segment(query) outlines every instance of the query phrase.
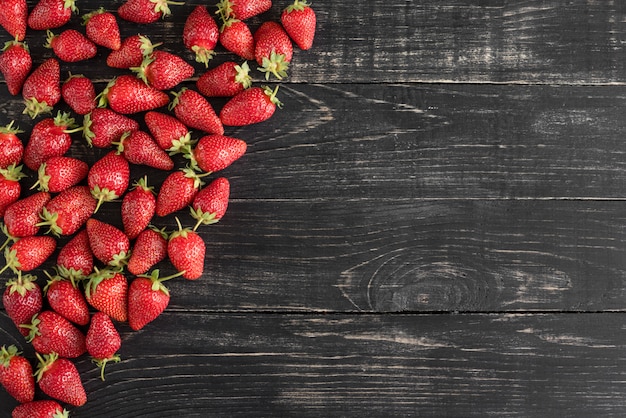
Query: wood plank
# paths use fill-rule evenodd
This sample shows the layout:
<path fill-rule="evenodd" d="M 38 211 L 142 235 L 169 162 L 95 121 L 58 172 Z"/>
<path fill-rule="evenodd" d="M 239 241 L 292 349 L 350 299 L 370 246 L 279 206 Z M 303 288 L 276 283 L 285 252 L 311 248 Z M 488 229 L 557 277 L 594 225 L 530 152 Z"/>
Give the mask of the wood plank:
<path fill-rule="evenodd" d="M 123 327 L 122 363 L 108 365 L 106 381 L 102 382 L 94 365 L 86 357 L 76 361 L 89 395 L 88 404 L 71 412 L 73 418 L 164 416 L 174 413 L 184 417 L 285 416 L 477 416 L 562 417 L 620 416 L 626 404 L 626 388 L 623 371 L 626 366 L 623 313 L 586 314 L 482 315 L 327 315 L 212 314 L 205 312 L 170 312 L 140 332 L 134 334 Z M 0 417 L 10 417 L 8 412 L 15 403 L 0 390 Z M 19 339 L 4 316 L 0 315 L 0 331 Z"/>

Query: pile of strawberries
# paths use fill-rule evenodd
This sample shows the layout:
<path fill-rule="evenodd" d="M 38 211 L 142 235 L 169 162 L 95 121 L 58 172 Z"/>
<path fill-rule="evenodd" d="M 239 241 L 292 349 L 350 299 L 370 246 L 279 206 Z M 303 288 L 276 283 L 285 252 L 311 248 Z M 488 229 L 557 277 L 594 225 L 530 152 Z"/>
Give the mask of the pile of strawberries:
<path fill-rule="evenodd" d="M 87 395 L 73 360 L 88 354 L 101 369 L 102 380 L 107 362 L 118 361 L 121 338 L 115 324 L 127 323 L 131 330 L 139 330 L 154 320 L 166 309 L 171 297 L 163 282 L 178 276 L 193 281 L 203 276 L 206 246 L 197 229 L 221 220 L 229 203 L 230 183 L 224 176 L 207 181 L 209 175 L 225 169 L 247 152 L 244 140 L 225 135 L 225 127 L 249 125 L 265 121 L 281 106 L 274 88 L 253 86 L 248 61 L 255 61 L 267 80 L 286 77 L 293 54 L 293 42 L 303 51 L 312 47 L 317 17 L 305 0 L 298 0 L 283 9 L 280 21 L 263 21 L 253 33 L 247 21 L 272 9 L 272 0 L 220 0 L 215 19 L 205 6 L 196 6 L 186 18 L 181 40 L 188 55 L 205 66 L 195 83 L 196 89 L 184 88 L 168 92 L 196 75 L 196 66 L 179 55 L 158 49 L 159 45 L 140 33 L 121 40 L 119 24 L 125 21 L 143 25 L 154 24 L 171 13 L 167 0 L 126 0 L 115 13 L 101 9 L 84 14 L 84 32 L 63 28 L 78 12 L 73 0 L 41 0 L 29 11 L 25 0 L 6 0 L 0 12 L 0 24 L 14 39 L 6 44 L 0 56 L 0 68 L 10 94 L 24 96 L 24 113 L 37 120 L 27 137 L 11 122 L 0 130 L 0 214 L 6 241 L 2 247 L 7 262 L 0 272 L 12 272 L 2 299 L 5 311 L 35 350 L 38 364 L 34 374 L 31 362 L 13 345 L 0 347 L 0 383 L 20 404 L 13 410 L 13 417 L 68 417 L 62 404 L 78 407 L 87 402 Z M 106 66 L 127 71 L 114 79 L 98 94 L 90 78 L 75 74 L 61 82 L 61 66 L 97 57 L 99 51 L 106 51 Z M 27 31 L 45 31 L 45 44 L 54 54 L 36 66 L 24 41 Z M 91 147 L 101 149 L 101 157 L 91 165 L 69 154 L 78 132 Z M 188 210 L 196 225 L 184 227 L 176 216 L 177 230 L 169 232 L 154 225 L 160 218 Z M 167 172 L 157 191 L 146 176 L 131 180 L 131 166 L 140 165 Z M 122 225 L 115 226 L 94 216 L 102 206 L 118 202 Z M 48 282 L 43 286 L 33 273 L 55 255 L 54 272 L 44 271 Z M 237 58 L 209 68 L 218 45 Z M 156 265 L 167 261 L 176 273 L 162 278 Z M 217 114 L 208 98 L 214 97 L 229 98 Z M 36 385 L 47 398 L 35 400 Z M 27 194 L 23 178 L 34 180 Z M 72 111 L 54 110 L 62 102 Z M 82 124 L 77 124 L 75 114 L 82 117 Z"/>

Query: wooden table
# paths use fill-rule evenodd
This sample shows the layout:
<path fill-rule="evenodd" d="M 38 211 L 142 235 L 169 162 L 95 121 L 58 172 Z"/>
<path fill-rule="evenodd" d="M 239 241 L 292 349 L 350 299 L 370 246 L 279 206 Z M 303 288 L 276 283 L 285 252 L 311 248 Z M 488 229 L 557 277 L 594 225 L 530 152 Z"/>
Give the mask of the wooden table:
<path fill-rule="evenodd" d="M 88 357 L 77 360 L 90 400 L 84 407 L 72 409 L 72 417 L 333 417 L 448 416 L 592 417 L 623 416 L 626 403 L 625 311 L 626 305 L 626 23 L 625 1 L 556 1 L 450 0 L 342 2 L 319 0 L 313 4 L 318 16 L 318 31 L 312 51 L 296 51 L 288 80 L 282 81 L 278 96 L 285 104 L 268 123 L 226 131 L 248 142 L 248 154 L 222 173 L 231 180 L 232 198 L 226 218 L 202 231 L 208 245 L 205 274 L 199 281 L 171 281 L 172 303 L 159 319 L 137 333 L 120 323 L 122 363 L 109 365 L 104 383 Z M 124 37 L 140 31 L 190 59 L 180 40 L 185 16 L 200 2 L 190 1 L 185 6 L 172 6 L 174 17 L 147 27 L 121 22 Z M 33 123 L 21 114 L 21 103 L 0 85 L 2 125 L 15 118 L 26 131 Z M 17 344 L 33 359 L 33 351 L 0 310 L 0 344 Z M 70 67 L 96 80 L 99 89 L 121 72 L 88 62 Z M 41 47 L 43 33 L 31 33 L 27 39 L 39 63 L 52 52 Z M 288 2 L 275 2 L 273 10 L 250 22 L 254 28 L 267 19 L 276 20 Z M 97 157 L 77 134 L 72 152 L 92 161 Z M 15 402 L 1 390 L 0 417 L 9 417 Z M 98 216 L 119 224 L 119 207 L 110 203 Z M 90 0 L 77 3 L 85 13 L 102 4 Z M 221 49 L 211 65 L 233 58 Z M 174 230 L 173 215 L 155 222 Z M 165 174 L 148 171 L 153 184 L 160 184 Z M 262 74 L 254 71 L 255 85 L 263 85 Z M 134 167 L 134 179 L 147 171 Z M 115 11 L 121 0 L 107 6 Z M 212 101 L 218 110 L 224 100 Z"/>

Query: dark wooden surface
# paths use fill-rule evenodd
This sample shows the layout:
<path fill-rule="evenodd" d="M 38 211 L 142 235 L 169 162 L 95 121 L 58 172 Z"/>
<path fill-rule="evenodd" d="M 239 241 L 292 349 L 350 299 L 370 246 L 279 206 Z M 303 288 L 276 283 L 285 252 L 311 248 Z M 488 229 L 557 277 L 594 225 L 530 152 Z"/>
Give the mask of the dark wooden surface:
<path fill-rule="evenodd" d="M 249 143 L 248 154 L 222 173 L 232 181 L 232 202 L 222 222 L 202 230 L 208 246 L 205 275 L 195 283 L 177 279 L 169 284 L 173 299 L 166 313 L 139 333 L 120 323 L 122 363 L 109 365 L 104 383 L 87 357 L 77 360 L 90 399 L 84 407 L 71 409 L 73 417 L 252 416 L 320 417 L 434 416 L 606 417 L 624 415 L 626 275 L 626 3 L 615 1 L 373 1 L 361 3 L 314 1 L 319 28 L 312 51 L 296 51 L 288 80 L 282 81 L 279 96 L 285 105 L 270 121 L 256 126 L 226 129 Z M 199 2 L 172 7 L 173 18 L 146 27 L 120 22 L 124 37 L 140 31 L 189 59 L 180 40 L 185 16 Z M 33 124 L 21 114 L 22 104 L 0 85 L 0 125 L 16 119 L 25 131 Z M 33 353 L 2 310 L 0 314 L 0 344 L 16 344 L 33 358 Z M 101 89 L 118 71 L 90 63 L 71 65 L 72 72 L 89 75 Z M 26 38 L 38 63 L 52 54 L 42 47 L 43 32 Z M 77 135 L 71 152 L 93 162 L 96 156 Z M 275 19 L 288 2 L 275 2 L 272 10 L 250 23 L 256 28 L 262 20 Z M 9 417 L 15 401 L 0 390 L 0 417 Z M 118 206 L 109 203 L 98 216 L 119 224 Z M 134 179 L 147 172 L 156 185 L 165 175 L 134 166 Z M 78 0 L 82 14 L 102 4 Z M 221 49 L 211 65 L 233 58 Z M 159 220 L 159 225 L 174 228 L 174 216 Z M 261 74 L 255 71 L 255 85 L 263 84 Z M 101 49 L 97 59 L 101 64 L 107 53 Z M 115 11 L 121 0 L 105 6 Z"/>

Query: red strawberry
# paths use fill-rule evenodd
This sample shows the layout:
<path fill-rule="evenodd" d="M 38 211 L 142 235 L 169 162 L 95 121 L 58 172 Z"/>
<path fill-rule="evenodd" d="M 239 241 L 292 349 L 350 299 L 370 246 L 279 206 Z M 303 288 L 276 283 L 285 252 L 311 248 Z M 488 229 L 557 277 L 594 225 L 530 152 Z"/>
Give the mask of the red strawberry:
<path fill-rule="evenodd" d="M 287 72 L 293 53 L 293 49 L 291 41 L 288 35 L 279 23 L 271 21 L 266 21 L 258 28 L 254 34 L 255 48 L 255 56 L 257 63 L 261 66 L 260 70 L 266 73 L 266 80 L 272 74 L 279 79 L 287 76 Z"/>
<path fill-rule="evenodd" d="M 23 324 L 20 326 L 29 330 L 28 341 L 32 343 L 33 347 L 38 353 L 43 354 L 57 353 L 59 356 L 67 358 L 77 358 L 86 352 L 85 337 L 79 329 L 61 315 L 51 310 L 45 310 L 33 316 L 29 324 Z"/>
<path fill-rule="evenodd" d="M 99 106 L 104 107 L 108 104 L 112 110 L 122 114 L 128 114 L 151 110 L 167 105 L 169 102 L 169 98 L 167 94 L 148 85 L 132 75 L 125 74 L 111 81 L 101 94 Z"/>
<path fill-rule="evenodd" d="M 208 100 L 199 93 L 193 90 L 182 88 L 179 93 L 174 93 L 175 98 L 170 105 L 170 109 L 173 109 L 176 116 L 179 120 L 187 126 L 193 129 L 197 129 L 208 133 L 219 134 L 224 134 L 224 129 L 222 123 Z"/>
<path fill-rule="evenodd" d="M 83 16 L 83 24 L 85 25 L 86 37 L 96 44 L 115 51 L 121 48 L 121 38 L 119 26 L 113 13 L 105 11 L 104 7 Z"/>
<path fill-rule="evenodd" d="M 115 112 L 109 109 L 97 108 L 85 116 L 83 120 L 83 134 L 89 145 L 99 148 L 108 148 L 114 142 L 118 141 L 124 132 L 135 131 L 139 129 L 139 124 L 134 120 L 128 117 Z"/>
<path fill-rule="evenodd" d="M 197 5 L 187 18 L 183 30 L 183 42 L 186 48 L 194 52 L 196 61 L 204 64 L 208 67 L 209 60 L 213 57 L 215 48 L 219 38 L 219 29 L 216 22 L 204 6 Z"/>
<path fill-rule="evenodd" d="M 147 182 L 147 177 L 144 177 L 135 183 L 135 187 L 124 196 L 121 206 L 121 215 L 124 231 L 130 240 L 135 239 L 143 230 L 147 228 L 155 213 L 156 201 L 155 195 L 152 187 L 148 187 Z"/>
<path fill-rule="evenodd" d="M 247 62 L 240 65 L 231 61 L 223 63 L 216 67 L 209 70 L 198 78 L 196 85 L 200 93 L 208 97 L 231 97 L 244 90 L 250 87 L 252 83 Z"/>
<path fill-rule="evenodd" d="M 107 202 L 117 199 L 122 196 L 129 186 L 130 168 L 128 161 L 121 155 L 115 151 L 111 151 L 93 164 L 89 171 L 87 181 L 93 197 L 97 200 L 96 212 L 103 202 Z"/>
<path fill-rule="evenodd" d="M 206 173 L 212 173 L 226 168 L 243 155 L 247 149 L 247 145 L 243 140 L 223 135 L 208 135 L 201 138 L 191 152 L 192 153 L 185 155 L 192 160 L 192 167 L 197 168 Z"/>
<path fill-rule="evenodd" d="M 247 60 L 255 60 L 254 41 L 253 35 L 248 25 L 244 22 L 240 20 L 232 18 L 228 18 L 223 24 L 220 29 L 219 43 L 229 51 Z"/>
<path fill-rule="evenodd" d="M 80 115 L 86 115 L 96 108 L 96 97 L 95 88 L 91 80 L 83 75 L 71 75 L 63 84 L 61 88 L 62 98 L 71 108 L 74 112 Z"/>
<path fill-rule="evenodd" d="M 3 345 L 0 349 L 0 383 L 10 395 L 14 397 L 19 403 L 24 403 L 33 401 L 35 393 L 35 384 L 32 367 L 29 361 L 24 357 L 20 353 L 15 345 L 5 346 Z"/>
<path fill-rule="evenodd" d="M 139 233 L 134 244 L 130 257 L 128 261 L 127 269 L 131 274 L 136 275 L 144 274 L 152 267 L 166 258 L 167 254 L 167 241 L 168 235 L 162 230 L 158 230 L 153 227 L 148 227 Z"/>
<path fill-rule="evenodd" d="M 71 280 L 81 279 L 92 273 L 94 264 L 93 258 L 93 254 L 90 247 L 88 235 L 86 229 L 82 229 L 69 241 L 60 249 L 57 258 L 57 269 L 60 275 Z"/>
<path fill-rule="evenodd" d="M 0 168 L 7 168 L 10 166 L 18 166 L 22 161 L 24 150 L 23 143 L 17 135 L 24 132 L 13 127 L 14 121 L 12 121 L 4 127 L 0 127 Z"/>
<path fill-rule="evenodd" d="M 19 239 L 9 247 L 5 248 L 5 252 L 6 266 L 0 272 L 10 267 L 16 273 L 31 271 L 43 264 L 52 254 L 56 247 L 56 240 L 49 236 L 27 236 Z"/>
<path fill-rule="evenodd" d="M 29 323 L 34 315 L 38 313 L 42 310 L 43 302 L 43 296 L 41 288 L 36 282 L 37 277 L 27 274 L 18 274 L 17 278 L 11 280 L 6 283 L 7 287 L 3 294 L 2 302 L 6 313 L 24 336 L 29 335 L 29 330 L 25 328 L 20 327 L 20 325 Z"/>
<path fill-rule="evenodd" d="M 147 24 L 155 22 L 161 18 L 165 18 L 171 14 L 169 7 L 170 4 L 177 5 L 182 5 L 182 2 L 175 2 L 167 0 L 127 0 L 118 8 L 117 12 L 120 18 L 132 22 L 142 24 Z"/>
<path fill-rule="evenodd" d="M 143 165 L 162 170 L 172 170 L 174 167 L 174 163 L 167 153 L 161 148 L 149 134 L 143 131 L 135 131 L 123 134 L 119 142 L 117 152 L 122 154 L 130 163 L 138 165 Z"/>
<path fill-rule="evenodd" d="M 29 115 L 33 119 L 42 113 L 50 113 L 52 109 L 61 99 L 60 76 L 60 66 L 58 61 L 54 58 L 49 58 L 36 68 L 26 79 L 23 84 L 22 95 L 25 101 L 25 108 L 24 113 Z"/>
<path fill-rule="evenodd" d="M 81 33 L 73 29 L 68 29 L 57 35 L 48 30 L 47 33 L 47 41 L 44 47 L 51 48 L 58 58 L 66 62 L 78 62 L 93 58 L 97 52 L 97 48 L 95 44 Z"/>
<path fill-rule="evenodd" d="M 182 272 L 163 278 L 159 278 L 159 270 L 154 270 L 151 275 L 147 276 L 144 275 L 136 278 L 132 281 L 129 288 L 128 303 L 128 319 L 129 325 L 133 330 L 138 331 L 154 320 L 165 310 L 169 303 L 170 299 L 169 291 L 161 282 L 183 275 Z"/>
<path fill-rule="evenodd" d="M 306 0 L 294 0 L 294 3 L 285 8 L 281 15 L 281 22 L 283 27 L 290 37 L 299 48 L 303 50 L 307 50 L 311 48 L 314 38 L 316 27 L 316 17 L 315 13 Z"/>
<path fill-rule="evenodd" d="M 193 229 L 196 230 L 200 224 L 206 225 L 218 222 L 224 215 L 228 207 L 230 191 L 230 184 L 226 177 L 221 177 L 214 180 L 197 193 L 192 203 L 191 216 L 198 221 Z"/>
<path fill-rule="evenodd" d="M 73 0 L 39 0 L 30 13 L 27 20 L 28 25 L 31 29 L 38 30 L 43 30 L 57 28 L 62 26 L 69 22 L 73 12 L 76 13 L 78 12 Z"/>
<path fill-rule="evenodd" d="M 120 267 L 126 264 L 127 259 L 130 254 L 130 243 L 128 238 L 125 233 L 113 225 L 91 218 L 86 222 L 86 227 L 89 239 L 91 249 L 95 258 L 106 264 L 116 267 Z"/>
<path fill-rule="evenodd" d="M 81 406 L 85 404 L 87 400 L 87 396 L 78 371 L 75 365 L 68 359 L 59 357 L 60 354 L 53 353 L 45 356 L 37 355 L 40 362 L 36 375 L 39 388 L 47 395 L 62 402 L 75 406 Z"/>
<path fill-rule="evenodd" d="M 158 90 L 167 90 L 172 88 L 194 75 L 195 69 L 187 62 L 177 55 L 163 51 L 155 51 L 145 58 L 140 66 L 130 68 L 138 74 L 136 75 L 148 85 Z"/>
<path fill-rule="evenodd" d="M 10 41 L 5 43 L 2 54 L 0 56 L 0 69 L 6 81 L 8 90 L 11 95 L 18 95 L 21 91 L 25 81 L 30 73 L 32 66 L 32 60 L 29 49 L 25 43 L 17 41 Z"/>
<path fill-rule="evenodd" d="M 26 146 L 24 153 L 24 162 L 26 166 L 32 170 L 38 170 L 39 166 L 51 157 L 64 155 L 71 147 L 72 141 L 70 134 L 77 131 L 72 129 L 76 126 L 74 119 L 70 117 L 69 113 L 61 113 L 60 110 L 55 118 L 46 118 L 36 123 L 31 132 L 30 139 Z"/>
<path fill-rule="evenodd" d="M 108 66 L 115 68 L 125 69 L 140 66 L 143 61 L 144 57 L 150 55 L 155 47 L 161 45 L 161 43 L 154 44 L 146 37 L 142 35 L 134 35 L 124 39 L 121 43 L 120 48 L 111 52 L 108 56 L 106 61 Z"/>
<path fill-rule="evenodd" d="M 33 194 L 17 201 L 10 205 L 6 210 L 4 215 L 5 229 L 5 233 L 12 238 L 18 238 L 32 236 L 37 234 L 40 226 L 38 225 L 43 208 L 52 197 L 48 192 L 41 191 Z"/>
<path fill-rule="evenodd" d="M 126 278 L 122 273 L 109 269 L 105 269 L 101 270 L 95 269 L 96 271 L 90 275 L 90 279 L 85 288 L 85 292 L 88 303 L 94 308 L 106 314 L 116 321 L 123 322 L 127 320 L 128 283 Z"/>
<path fill-rule="evenodd" d="M 220 112 L 220 118 L 223 124 L 227 126 L 243 126 L 262 122 L 270 118 L 274 113 L 277 107 L 281 108 L 282 104 L 276 97 L 278 86 L 273 90 L 266 86 L 264 88 L 256 87 L 252 87 L 241 92 L 232 98 L 225 104 Z"/>
<path fill-rule="evenodd" d="M 31 188 L 38 186 L 39 190 L 53 193 L 57 193 L 76 185 L 86 177 L 89 169 L 88 163 L 76 158 L 63 156 L 57 156 L 50 158 L 40 165 L 38 172 L 38 180 Z"/>
<path fill-rule="evenodd" d="M 69 412 L 63 408 L 59 403 L 53 400 L 38 400 L 22 404 L 15 407 L 12 413 L 12 418 L 69 418 Z"/>
<path fill-rule="evenodd" d="M 92 316 L 86 337 L 86 341 L 87 351 L 101 371 L 101 380 L 104 380 L 104 369 L 107 363 L 111 361 L 117 362 L 121 359 L 116 353 L 119 349 L 121 345 L 121 338 L 112 321 L 108 315 L 102 312 L 97 312 Z"/>
<path fill-rule="evenodd" d="M 13 165 L 6 168 L 0 168 L 0 217 L 3 217 L 7 208 L 19 199 L 21 192 L 21 186 L 19 180 L 25 176 L 21 171 L 22 166 L 16 166 Z"/>
<path fill-rule="evenodd" d="M 16 41 L 23 41 L 26 34 L 28 14 L 28 8 L 26 0 L 9 0 L 2 3 L 2 13 L 0 13 L 0 24 Z"/>
<path fill-rule="evenodd" d="M 198 175 L 191 169 L 188 168 L 176 171 L 168 175 L 162 184 L 157 196 L 156 211 L 157 216 L 162 217 L 175 212 L 189 205 L 190 204 L 203 183 Z"/>
<path fill-rule="evenodd" d="M 43 289 L 50 307 L 56 312 L 72 323 L 83 326 L 88 324 L 90 319 L 89 308 L 85 299 L 83 292 L 79 289 L 74 281 L 69 279 L 64 278 L 59 275 L 51 276 L 46 272 L 49 278 L 47 284 Z"/>
<path fill-rule="evenodd" d="M 51 199 L 42 210 L 40 226 L 49 225 L 49 231 L 56 235 L 72 235 L 82 227 L 90 216 L 94 213 L 97 203 L 92 196 L 89 187 L 82 185 L 77 185 L 63 191 Z"/>
<path fill-rule="evenodd" d="M 174 117 L 167 114 L 154 111 L 150 111 L 145 114 L 144 119 L 147 126 L 151 134 L 157 143 L 162 149 L 170 152 L 171 155 L 182 151 L 181 149 L 191 144 L 191 136 L 189 130 L 184 124 Z"/>
<path fill-rule="evenodd" d="M 232 17 L 241 20 L 245 20 L 265 12 L 271 8 L 272 4 L 271 0 L 222 0 L 217 4 L 218 8 L 218 13 L 225 19 Z"/>
<path fill-rule="evenodd" d="M 167 250 L 169 259 L 172 264 L 179 272 L 183 272 L 182 277 L 191 280 L 195 280 L 201 277 L 204 267 L 204 261 L 206 249 L 205 243 L 200 235 L 188 228 L 183 229 L 177 217 L 179 230 L 172 233 L 169 238 Z"/>

